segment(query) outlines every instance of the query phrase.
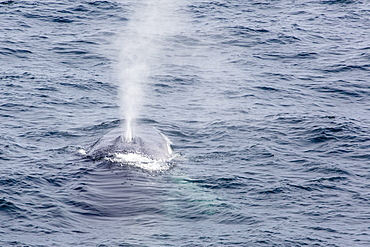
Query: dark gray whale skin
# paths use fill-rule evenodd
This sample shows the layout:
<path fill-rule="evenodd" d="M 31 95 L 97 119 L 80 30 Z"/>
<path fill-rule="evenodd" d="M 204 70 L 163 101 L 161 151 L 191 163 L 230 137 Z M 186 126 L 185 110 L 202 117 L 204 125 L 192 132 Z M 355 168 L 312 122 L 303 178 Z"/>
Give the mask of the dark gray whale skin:
<path fill-rule="evenodd" d="M 109 132 L 97 141 L 88 149 L 86 156 L 94 160 L 99 160 L 108 157 L 112 157 L 117 154 L 123 154 L 134 153 L 149 158 L 153 160 L 162 161 L 170 161 L 172 154 L 172 150 L 170 147 L 170 140 L 157 130 L 153 128 L 144 128 L 146 129 L 141 129 L 138 132 L 130 142 L 126 142 L 122 129 L 115 129 Z"/>

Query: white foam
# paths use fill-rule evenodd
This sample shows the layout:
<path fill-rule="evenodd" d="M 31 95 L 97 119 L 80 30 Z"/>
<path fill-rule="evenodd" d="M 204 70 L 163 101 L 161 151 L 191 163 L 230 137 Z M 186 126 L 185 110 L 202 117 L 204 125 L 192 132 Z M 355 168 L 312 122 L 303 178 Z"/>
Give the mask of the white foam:
<path fill-rule="evenodd" d="M 84 155 L 84 157 L 87 153 L 86 150 L 82 148 L 78 148 L 77 151 L 80 155 Z"/>
<path fill-rule="evenodd" d="M 115 153 L 113 157 L 105 158 L 107 161 L 118 163 L 122 165 L 128 165 L 140 168 L 144 170 L 151 171 L 164 171 L 169 170 L 172 166 L 170 162 L 166 161 L 152 159 L 150 158 L 137 153 L 128 153 L 124 154 L 120 153 Z"/>

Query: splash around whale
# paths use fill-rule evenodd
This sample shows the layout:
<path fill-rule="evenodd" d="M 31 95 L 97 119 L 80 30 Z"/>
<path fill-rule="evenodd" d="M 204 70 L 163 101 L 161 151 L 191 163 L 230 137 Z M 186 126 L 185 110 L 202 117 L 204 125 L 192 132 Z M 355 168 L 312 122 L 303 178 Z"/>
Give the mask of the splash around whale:
<path fill-rule="evenodd" d="M 89 158 L 93 160 L 105 160 L 123 165 L 125 164 L 135 166 L 147 170 L 155 171 L 158 170 L 168 170 L 171 166 L 170 162 L 174 156 L 171 146 L 171 142 L 164 134 L 153 128 L 143 128 L 136 133 L 131 141 L 127 141 L 122 130 L 120 129 L 116 129 L 109 132 L 97 141 L 87 150 L 86 155 Z"/>

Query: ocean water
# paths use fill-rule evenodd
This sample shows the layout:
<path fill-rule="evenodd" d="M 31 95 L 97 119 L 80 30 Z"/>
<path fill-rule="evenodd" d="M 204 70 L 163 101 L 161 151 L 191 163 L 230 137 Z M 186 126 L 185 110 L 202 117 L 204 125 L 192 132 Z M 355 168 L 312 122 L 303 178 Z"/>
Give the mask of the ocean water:
<path fill-rule="evenodd" d="M 370 246 L 370 2 L 361 0 L 186 0 L 135 1 L 53 0 L 2 0 L 0 7 L 0 246 Z M 104 160 L 90 160 L 81 153 L 109 131 L 119 128 L 123 122 L 121 92 L 120 69 L 122 52 L 146 55 L 147 75 L 141 84 L 140 110 L 137 114 L 137 125 L 156 128 L 170 139 L 176 156 L 165 169 L 156 170 Z M 128 29 L 144 35 L 145 45 L 136 50 L 126 49 L 131 36 L 126 34 Z M 133 25 L 154 8 L 149 32 L 144 32 L 146 25 Z"/>

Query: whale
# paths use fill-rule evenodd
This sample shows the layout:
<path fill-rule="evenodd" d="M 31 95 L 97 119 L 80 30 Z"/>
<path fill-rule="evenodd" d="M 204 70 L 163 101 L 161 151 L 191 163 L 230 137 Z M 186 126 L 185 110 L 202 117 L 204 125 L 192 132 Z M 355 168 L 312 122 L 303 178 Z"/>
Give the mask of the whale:
<path fill-rule="evenodd" d="M 171 146 L 171 141 L 163 134 L 155 128 L 149 127 L 151 128 L 140 128 L 131 140 L 126 140 L 122 129 L 116 129 L 112 130 L 96 141 L 86 152 L 87 157 L 93 160 L 100 160 L 104 159 L 116 162 L 125 163 L 155 162 L 167 162 L 171 160 L 173 156 L 173 152 Z"/>

